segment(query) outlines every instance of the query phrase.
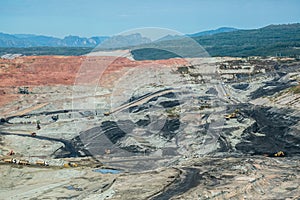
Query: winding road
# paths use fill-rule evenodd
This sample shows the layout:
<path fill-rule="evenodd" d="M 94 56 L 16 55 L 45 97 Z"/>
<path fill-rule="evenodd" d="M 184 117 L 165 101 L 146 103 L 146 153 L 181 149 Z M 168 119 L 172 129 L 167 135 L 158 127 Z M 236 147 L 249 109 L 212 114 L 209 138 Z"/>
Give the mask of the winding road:
<path fill-rule="evenodd" d="M 147 102 L 153 98 L 172 92 L 174 92 L 177 90 L 173 89 L 166 89 L 164 90 L 163 90 L 148 94 L 131 102 L 127 103 L 116 108 L 111 110 L 109 113 L 110 114 L 112 114 L 116 112 L 124 110 L 131 107 L 136 106 L 143 104 Z"/>
<path fill-rule="evenodd" d="M 79 157 L 80 155 L 77 150 L 72 144 L 70 141 L 62 139 L 48 137 L 46 136 L 34 136 L 34 137 L 29 134 L 14 133 L 4 132 L 0 132 L 0 135 L 13 135 L 23 137 L 29 137 L 37 139 L 51 141 L 63 143 L 65 147 L 64 147 L 66 151 L 70 152 L 68 156 L 66 157 Z"/>

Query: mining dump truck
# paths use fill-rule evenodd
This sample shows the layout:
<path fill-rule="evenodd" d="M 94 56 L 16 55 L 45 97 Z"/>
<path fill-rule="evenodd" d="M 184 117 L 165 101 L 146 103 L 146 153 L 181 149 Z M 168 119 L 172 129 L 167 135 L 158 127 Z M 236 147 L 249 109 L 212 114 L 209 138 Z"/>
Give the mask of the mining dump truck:
<path fill-rule="evenodd" d="M 4 162 L 7 163 L 12 163 L 16 164 L 17 162 L 17 160 L 13 158 L 9 159 L 4 159 Z"/>
<path fill-rule="evenodd" d="M 112 113 L 109 112 L 106 112 L 105 111 L 104 116 L 108 116 Z"/>
<path fill-rule="evenodd" d="M 48 162 L 44 161 L 41 161 L 39 160 L 35 162 L 37 164 L 35 165 L 45 166 L 49 166 Z"/>
<path fill-rule="evenodd" d="M 64 166 L 65 168 L 72 167 L 78 167 L 78 164 L 71 162 L 67 163 L 65 163 Z"/>
<path fill-rule="evenodd" d="M 19 160 L 17 163 L 17 164 L 22 165 L 30 165 L 29 161 L 27 160 Z"/>

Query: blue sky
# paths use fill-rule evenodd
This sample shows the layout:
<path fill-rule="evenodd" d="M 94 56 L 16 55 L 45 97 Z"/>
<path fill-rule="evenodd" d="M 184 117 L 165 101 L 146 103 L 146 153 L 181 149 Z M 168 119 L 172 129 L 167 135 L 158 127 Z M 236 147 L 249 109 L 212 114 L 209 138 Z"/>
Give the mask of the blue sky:
<path fill-rule="evenodd" d="M 191 33 L 223 27 L 232 27 L 248 29 L 262 27 L 271 24 L 293 23 L 300 22 L 300 0 L 0 0 L 0 32 L 11 33 L 25 33 L 40 34 L 61 37 L 68 35 L 76 35 L 88 37 L 98 35 L 113 35 L 133 28 L 150 27 L 159 27 L 172 29 L 184 33 Z"/>

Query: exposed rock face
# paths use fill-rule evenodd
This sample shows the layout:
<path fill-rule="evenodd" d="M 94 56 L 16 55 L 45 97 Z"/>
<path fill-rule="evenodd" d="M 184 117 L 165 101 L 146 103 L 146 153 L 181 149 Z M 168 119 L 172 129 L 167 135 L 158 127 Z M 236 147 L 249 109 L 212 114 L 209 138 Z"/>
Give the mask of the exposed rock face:
<path fill-rule="evenodd" d="M 300 135 L 296 134 L 294 127 L 298 125 L 300 119 L 299 115 L 292 110 L 271 108 L 269 107 L 258 107 L 246 111 L 246 115 L 254 119 L 255 123 L 243 131 L 242 137 L 246 141 L 237 144 L 237 149 L 247 153 L 256 154 L 271 154 L 275 152 L 282 151 L 286 152 L 287 155 L 295 155 L 300 154 L 299 141 L 300 143 Z"/>

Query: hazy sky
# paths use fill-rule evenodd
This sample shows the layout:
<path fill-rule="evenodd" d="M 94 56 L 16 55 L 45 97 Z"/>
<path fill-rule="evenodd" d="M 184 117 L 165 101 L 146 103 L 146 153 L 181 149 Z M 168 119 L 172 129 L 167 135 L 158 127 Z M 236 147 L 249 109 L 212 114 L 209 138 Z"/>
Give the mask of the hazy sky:
<path fill-rule="evenodd" d="M 219 27 L 254 28 L 262 27 L 271 24 L 293 23 L 300 22 L 300 0 L 0 0 L 0 32 L 11 33 L 28 33 L 39 34 L 62 37 L 68 35 L 90 36 L 97 35 L 112 35 L 135 28 L 146 27 L 159 27 L 172 29 L 184 33 L 193 33 L 205 30 L 214 29 Z"/>

